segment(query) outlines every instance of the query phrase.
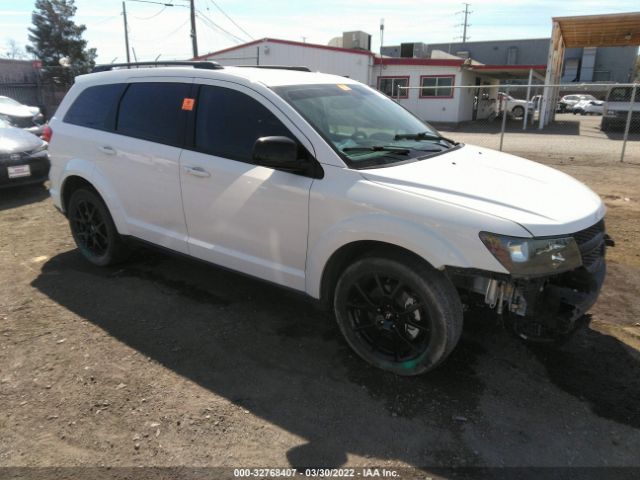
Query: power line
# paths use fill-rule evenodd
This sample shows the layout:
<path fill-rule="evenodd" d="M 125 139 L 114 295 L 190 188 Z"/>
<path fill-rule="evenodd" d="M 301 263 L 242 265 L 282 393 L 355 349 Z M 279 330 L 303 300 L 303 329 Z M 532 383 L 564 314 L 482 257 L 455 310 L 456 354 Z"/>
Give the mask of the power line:
<path fill-rule="evenodd" d="M 237 43 L 244 43 L 247 41 L 235 35 L 223 28 L 221 26 L 214 22 L 202 12 L 199 10 L 197 10 L 197 17 L 206 24 L 210 28 L 218 30 L 223 33 L 227 35 L 227 37 L 231 39 Z"/>
<path fill-rule="evenodd" d="M 163 5 L 167 7 L 180 6 L 185 6 L 183 5 L 176 5 L 172 3 L 159 2 L 148 0 L 125 0 L 127 1 L 141 3 L 155 4 L 159 5 Z"/>
<path fill-rule="evenodd" d="M 142 20 L 144 21 L 152 19 L 158 16 L 166 10 L 167 6 L 163 6 L 158 12 L 148 17 L 133 17 L 136 18 L 138 20 Z"/>
<path fill-rule="evenodd" d="M 166 34 L 164 34 L 160 37 L 152 39 L 145 39 L 147 42 L 154 43 L 158 42 L 163 43 L 165 42 L 161 42 L 161 41 L 169 38 L 177 33 L 186 26 L 189 21 L 188 17 L 187 19 L 174 30 Z"/>
<path fill-rule="evenodd" d="M 211 3 L 234 25 L 248 37 L 252 40 L 255 38 L 244 29 L 227 14 L 214 0 L 210 0 Z"/>

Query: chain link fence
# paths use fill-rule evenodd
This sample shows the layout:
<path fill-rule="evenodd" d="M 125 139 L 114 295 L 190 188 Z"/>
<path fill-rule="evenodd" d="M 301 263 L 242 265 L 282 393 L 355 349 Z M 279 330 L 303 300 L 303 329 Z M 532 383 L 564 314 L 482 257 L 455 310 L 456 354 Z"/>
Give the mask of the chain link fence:
<path fill-rule="evenodd" d="M 446 86 L 447 91 L 425 92 L 425 87 L 399 87 L 395 100 L 439 130 L 444 136 L 461 142 L 503 151 L 535 160 L 577 164 L 581 163 L 624 162 L 640 164 L 640 84 L 615 84 L 591 83 L 559 85 L 529 84 Z M 457 122 L 438 122 L 445 108 L 455 108 L 459 118 Z M 550 122 L 541 121 L 545 108 L 552 109 Z M 545 89 L 550 93 L 545 107 Z"/>

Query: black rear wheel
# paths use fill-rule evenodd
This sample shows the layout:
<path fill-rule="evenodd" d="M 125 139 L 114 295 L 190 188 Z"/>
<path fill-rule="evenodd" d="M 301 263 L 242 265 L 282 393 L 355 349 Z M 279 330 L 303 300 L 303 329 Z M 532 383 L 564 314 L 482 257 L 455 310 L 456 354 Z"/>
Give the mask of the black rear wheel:
<path fill-rule="evenodd" d="M 87 260 L 98 266 L 107 266 L 119 262 L 126 257 L 127 249 L 125 243 L 119 235 L 107 208 L 100 196 L 94 191 L 86 189 L 78 189 L 72 194 L 67 212 L 73 237 L 80 251 Z"/>
<path fill-rule="evenodd" d="M 367 257 L 356 262 L 346 269 L 338 282 L 334 299 L 335 314 L 343 334 L 350 345 L 358 355 L 376 367 L 402 375 L 416 375 L 430 370 L 447 357 L 457 343 L 462 329 L 462 310 L 459 298 L 454 288 L 443 274 L 423 264 L 416 265 L 407 258 L 389 258 Z"/>

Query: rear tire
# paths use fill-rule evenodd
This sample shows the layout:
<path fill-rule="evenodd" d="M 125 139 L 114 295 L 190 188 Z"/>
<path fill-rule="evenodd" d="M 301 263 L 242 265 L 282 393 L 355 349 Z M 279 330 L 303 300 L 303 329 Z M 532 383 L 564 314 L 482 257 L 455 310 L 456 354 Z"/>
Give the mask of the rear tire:
<path fill-rule="evenodd" d="M 512 116 L 515 118 L 523 118 L 524 116 L 524 108 L 520 106 L 517 106 L 512 109 Z"/>
<path fill-rule="evenodd" d="M 609 120 L 603 117 L 601 123 L 601 131 L 609 131 L 611 130 L 611 126 Z"/>
<path fill-rule="evenodd" d="M 69 220 L 71 232 L 78 248 L 82 254 L 88 261 L 97 266 L 108 266 L 123 261 L 128 255 L 128 249 L 122 238 L 118 233 L 107 207 L 102 199 L 95 191 L 83 188 L 74 191 L 70 199 L 67 215 Z"/>
<path fill-rule="evenodd" d="M 439 271 L 406 255 L 366 257 L 356 261 L 345 270 L 338 281 L 334 296 L 334 310 L 338 324 L 347 342 L 358 355 L 373 366 L 399 375 L 408 376 L 421 374 L 433 369 L 450 354 L 458 342 L 462 332 L 463 320 L 462 306 L 457 291 L 446 277 Z"/>

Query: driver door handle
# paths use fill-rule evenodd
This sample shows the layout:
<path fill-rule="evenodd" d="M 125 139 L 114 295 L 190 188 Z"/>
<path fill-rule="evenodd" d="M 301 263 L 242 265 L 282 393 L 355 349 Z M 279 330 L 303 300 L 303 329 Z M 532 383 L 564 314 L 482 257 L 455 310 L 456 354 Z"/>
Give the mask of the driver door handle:
<path fill-rule="evenodd" d="M 192 175 L 199 177 L 210 177 L 211 175 L 210 173 L 203 168 L 198 166 L 194 166 L 186 165 L 183 167 L 186 172 Z"/>

